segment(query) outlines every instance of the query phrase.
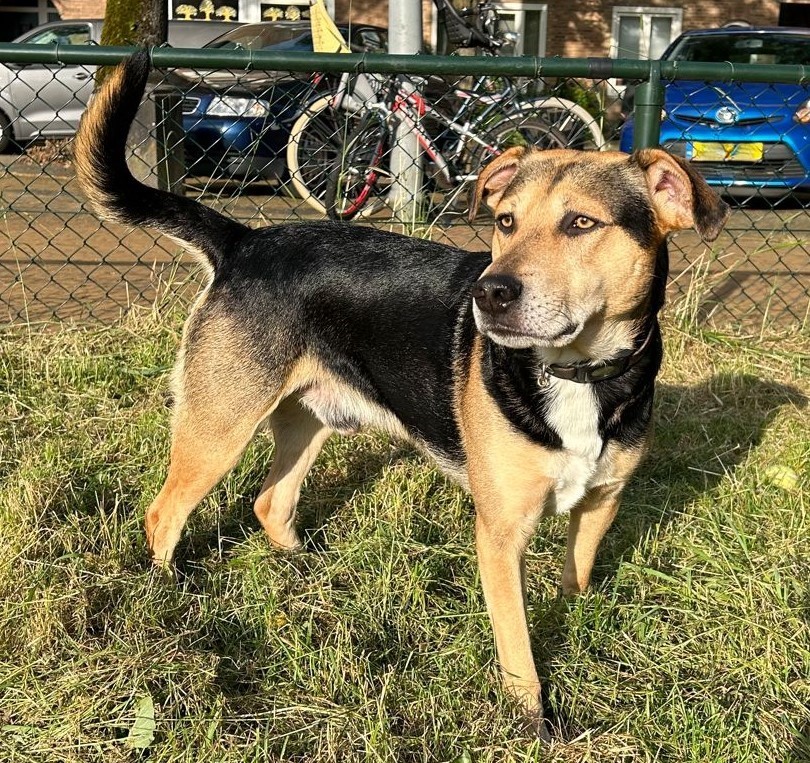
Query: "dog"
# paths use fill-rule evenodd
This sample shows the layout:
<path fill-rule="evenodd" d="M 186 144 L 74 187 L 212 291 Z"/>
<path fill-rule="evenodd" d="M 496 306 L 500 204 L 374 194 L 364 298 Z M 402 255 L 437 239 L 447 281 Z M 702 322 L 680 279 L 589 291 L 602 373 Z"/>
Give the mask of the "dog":
<path fill-rule="evenodd" d="M 268 422 L 275 440 L 274 462 L 255 502 L 255 512 L 271 543 L 282 549 L 301 549 L 294 516 L 302 482 L 328 436 L 371 427 L 411 440 L 472 494 L 480 575 L 504 683 L 538 736 L 548 737 L 527 625 L 524 552 L 542 516 L 569 514 L 568 545 L 561 586 L 564 594 L 582 592 L 588 584 L 598 545 L 615 517 L 621 493 L 642 458 L 649 437 L 655 380 L 663 356 L 658 314 L 663 304 L 668 267 L 667 234 L 694 226 L 706 241 L 717 238 L 729 209 L 687 163 L 657 148 L 626 154 L 512 147 L 483 167 L 472 195 L 471 220 L 485 203 L 495 216 L 491 254 L 474 253 L 378 230 L 331 222 L 301 223 L 251 229 L 195 201 L 141 185 L 127 170 L 124 145 L 151 67 L 148 52 L 139 52 L 118 66 L 84 114 L 75 144 L 75 166 L 83 192 L 106 219 L 128 225 L 150 227 L 190 247 L 210 269 L 209 282 L 187 318 L 173 380 L 174 406 L 170 464 L 165 484 L 147 511 L 144 526 L 153 561 L 169 565 L 189 513 L 234 465 L 260 425 Z"/>

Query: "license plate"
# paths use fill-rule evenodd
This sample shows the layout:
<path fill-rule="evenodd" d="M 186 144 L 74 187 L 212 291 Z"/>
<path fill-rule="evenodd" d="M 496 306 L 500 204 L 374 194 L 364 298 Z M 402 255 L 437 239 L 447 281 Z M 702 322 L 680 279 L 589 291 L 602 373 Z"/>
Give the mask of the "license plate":
<path fill-rule="evenodd" d="M 703 142 L 695 141 L 688 144 L 687 149 L 687 158 L 693 161 L 734 162 L 760 162 L 763 158 L 765 145 L 761 142 L 737 143 L 713 142 Z"/>

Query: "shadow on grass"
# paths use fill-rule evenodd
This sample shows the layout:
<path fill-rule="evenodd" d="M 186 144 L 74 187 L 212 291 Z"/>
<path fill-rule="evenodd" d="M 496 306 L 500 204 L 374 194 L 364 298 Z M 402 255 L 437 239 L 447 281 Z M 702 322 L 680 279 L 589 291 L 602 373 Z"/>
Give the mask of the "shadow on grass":
<path fill-rule="evenodd" d="M 791 755 L 786 761 L 786 763 L 805 763 L 810 760 L 810 724 L 807 724 L 801 731 L 797 739 L 795 740 Z"/>
<path fill-rule="evenodd" d="M 715 490 L 721 480 L 744 462 L 751 450 L 759 445 L 765 432 L 783 407 L 789 404 L 803 409 L 809 401 L 797 388 L 746 374 L 719 374 L 699 384 L 679 386 L 659 384 L 656 393 L 654 435 L 649 453 L 625 491 L 618 516 L 601 545 L 594 570 L 593 583 L 596 587 L 614 577 L 623 560 L 632 557 L 643 540 L 683 513 L 690 503 Z M 533 619 L 533 642 L 541 677 L 551 677 L 548 658 L 566 642 L 567 601 L 558 601 L 540 609 Z M 555 721 L 569 739 L 585 729 L 577 729 L 576 714 L 558 706 Z"/>
<path fill-rule="evenodd" d="M 713 491 L 726 474 L 732 473 L 761 442 L 764 434 L 784 405 L 806 406 L 807 400 L 797 388 L 744 374 L 719 374 L 696 385 L 659 385 L 656 402 L 655 435 L 651 450 L 625 493 L 622 510 L 602 545 L 594 572 L 595 586 L 613 577 L 623 560 L 632 556 L 638 547 L 652 532 L 663 528 L 702 495 Z M 416 457 L 410 448 L 374 448 L 362 447 L 345 449 L 346 463 L 340 474 L 312 479 L 304 492 L 298 524 L 310 550 L 325 551 L 323 526 L 328 516 L 355 493 L 374 481 L 385 466 L 399 459 Z M 252 498 L 231 506 L 218 526 L 186 536 L 178 549 L 178 572 L 200 575 L 199 561 L 226 538 L 243 538 L 247 532 L 261 530 L 252 513 Z M 532 625 L 534 648 L 541 676 L 549 677 L 549 660 L 566 640 L 567 603 L 558 601 L 536 607 Z M 558 705 L 555 721 L 565 738 L 578 734 L 576 716 Z M 248 672 L 239 680 L 230 675 L 223 682 L 231 692 L 249 691 L 255 680 Z M 245 645 L 256 638 L 255 649 L 263 639 L 261 634 L 233 633 L 218 642 L 223 649 L 235 639 Z M 264 476 L 257 471 L 242 478 L 254 480 L 257 492 Z M 197 580 L 195 587 L 205 585 L 204 580 Z"/>
<path fill-rule="evenodd" d="M 357 492 L 362 490 L 376 479 L 385 466 L 402 458 L 415 457 L 415 452 L 407 446 L 396 446 L 375 448 L 363 447 L 348 449 L 343 457 L 345 464 L 340 474 L 320 475 L 316 464 L 304 485 L 296 516 L 296 527 L 307 551 L 320 552 L 327 550 L 325 525 L 331 515 Z M 195 566 L 200 560 L 209 556 L 213 548 L 227 549 L 236 545 L 248 535 L 263 531 L 253 512 L 253 504 L 266 475 L 256 467 L 241 478 L 245 483 L 246 498 L 228 505 L 216 526 L 207 525 L 194 532 L 186 532 L 178 545 L 176 553 L 176 566 L 180 572 Z"/>
<path fill-rule="evenodd" d="M 711 493 L 725 476 L 733 472 L 761 442 L 763 436 L 783 406 L 790 405 L 805 408 L 808 400 L 797 388 L 746 374 L 719 374 L 695 386 L 658 385 L 653 439 L 649 453 L 626 490 L 618 516 L 600 551 L 594 583 L 613 575 L 618 566 L 654 528 L 662 528 L 702 494 Z"/>

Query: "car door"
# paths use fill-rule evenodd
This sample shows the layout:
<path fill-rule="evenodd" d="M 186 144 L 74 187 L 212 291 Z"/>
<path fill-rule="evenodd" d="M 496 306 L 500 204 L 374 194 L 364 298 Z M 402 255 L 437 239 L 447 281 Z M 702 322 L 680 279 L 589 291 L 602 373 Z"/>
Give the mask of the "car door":
<path fill-rule="evenodd" d="M 73 135 L 93 90 L 93 77 L 96 67 L 85 65 L 63 65 L 41 64 L 17 65 L 11 64 L 12 78 L 2 98 L 11 102 L 19 117 L 13 131 L 18 138 L 24 138 Z M 93 42 L 93 26 L 85 22 L 67 22 L 40 30 L 17 42 L 28 44 L 53 45 L 85 45 Z"/>

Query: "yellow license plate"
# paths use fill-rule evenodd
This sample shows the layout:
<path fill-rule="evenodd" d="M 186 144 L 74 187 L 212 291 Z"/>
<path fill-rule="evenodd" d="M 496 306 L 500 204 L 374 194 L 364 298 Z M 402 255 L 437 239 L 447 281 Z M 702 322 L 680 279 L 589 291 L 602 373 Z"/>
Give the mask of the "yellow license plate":
<path fill-rule="evenodd" d="M 739 143 L 711 142 L 701 142 L 695 141 L 690 144 L 689 158 L 694 161 L 758 162 L 763 159 L 765 145 L 761 142 Z"/>

